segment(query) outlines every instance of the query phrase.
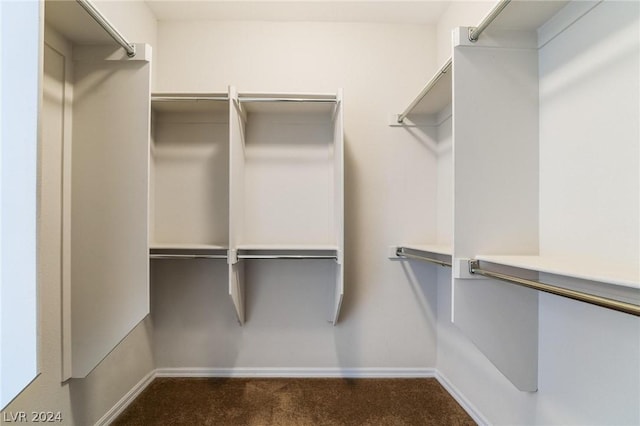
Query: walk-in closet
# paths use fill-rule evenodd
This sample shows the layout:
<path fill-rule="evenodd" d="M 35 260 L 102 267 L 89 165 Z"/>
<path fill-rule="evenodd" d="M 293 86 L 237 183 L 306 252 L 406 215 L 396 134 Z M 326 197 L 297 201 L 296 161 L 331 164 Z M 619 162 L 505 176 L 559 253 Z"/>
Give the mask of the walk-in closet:
<path fill-rule="evenodd" d="M 0 414 L 3 423 L 55 422 L 67 425 L 189 424 L 351 424 L 640 425 L 640 2 L 621 0 L 352 1 L 28 0 L 0 3 L 2 59 L 1 232 Z"/>

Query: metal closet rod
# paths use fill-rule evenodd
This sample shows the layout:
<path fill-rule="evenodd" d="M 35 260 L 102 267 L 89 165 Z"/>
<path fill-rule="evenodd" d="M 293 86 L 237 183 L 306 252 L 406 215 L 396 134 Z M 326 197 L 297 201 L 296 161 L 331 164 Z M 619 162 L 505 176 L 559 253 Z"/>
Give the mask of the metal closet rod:
<path fill-rule="evenodd" d="M 124 48 L 130 58 L 136 56 L 136 48 L 134 44 L 128 42 L 124 36 L 101 14 L 89 0 L 76 0 L 79 5 L 109 34 L 116 42 Z"/>
<path fill-rule="evenodd" d="M 481 269 L 478 260 L 469 260 L 469 273 L 484 276 L 548 293 L 606 308 L 640 317 L 640 305 L 619 301 L 578 291 L 571 290 L 537 281 L 525 279 L 505 274 L 485 270 Z"/>
<path fill-rule="evenodd" d="M 227 259 L 227 255 L 218 255 L 196 254 L 192 255 L 184 254 L 186 255 L 174 254 L 150 254 L 150 259 Z"/>
<path fill-rule="evenodd" d="M 238 259 L 293 259 L 297 260 L 308 259 L 326 259 L 337 260 L 337 255 L 291 255 L 283 254 L 263 255 L 243 254 L 237 255 Z"/>
<path fill-rule="evenodd" d="M 161 102 L 184 101 L 227 101 L 230 99 L 225 96 L 155 96 L 151 95 L 151 101 L 156 102 Z"/>
<path fill-rule="evenodd" d="M 405 252 L 405 247 L 398 247 L 396 250 L 396 256 L 401 257 L 412 259 L 424 261 L 440 265 L 441 266 L 451 267 L 451 263 L 434 258 L 413 254 Z"/>
<path fill-rule="evenodd" d="M 473 27 L 469 28 L 468 37 L 469 41 L 473 42 L 477 41 L 481 33 L 491 24 L 510 2 L 512 0 L 500 0 L 494 7 L 490 12 L 481 22 L 477 27 Z"/>
<path fill-rule="evenodd" d="M 283 102 L 316 103 L 338 103 L 337 99 L 325 98 L 271 98 L 249 97 L 239 97 L 238 100 L 240 103 L 249 102 Z"/>
<path fill-rule="evenodd" d="M 452 63 L 452 59 L 450 57 L 446 62 L 425 86 L 422 90 L 414 100 L 402 113 L 398 115 L 397 120 L 398 123 L 403 123 L 404 120 L 418 104 L 433 88 L 437 83 L 444 75 L 450 71 Z"/>

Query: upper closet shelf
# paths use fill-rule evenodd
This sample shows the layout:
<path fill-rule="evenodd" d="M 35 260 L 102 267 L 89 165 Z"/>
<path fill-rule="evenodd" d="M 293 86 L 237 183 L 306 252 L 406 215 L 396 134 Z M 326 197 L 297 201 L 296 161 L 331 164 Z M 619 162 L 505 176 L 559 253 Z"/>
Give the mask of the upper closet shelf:
<path fill-rule="evenodd" d="M 151 95 L 151 103 L 153 112 L 190 113 L 224 112 L 228 111 L 228 94 L 224 93 L 155 93 Z"/>
<path fill-rule="evenodd" d="M 576 258 L 544 256 L 517 256 L 495 255 L 477 255 L 476 259 L 482 261 L 539 272 L 552 274 L 584 280 L 593 281 L 636 289 L 640 290 L 640 268 L 628 265 L 620 265 L 613 263 L 598 262 L 592 259 L 588 260 Z"/>
<path fill-rule="evenodd" d="M 218 245 L 182 243 L 152 243 L 149 248 L 149 255 L 150 259 L 227 259 L 227 247 Z"/>
<path fill-rule="evenodd" d="M 132 58 L 136 56 L 136 45 L 129 42 L 93 4 L 90 0 L 78 0 L 74 1 L 45 1 L 45 14 L 47 18 L 47 23 L 71 42 L 79 44 L 103 44 L 114 41 L 126 51 L 128 57 Z"/>
<path fill-rule="evenodd" d="M 334 114 L 339 98 L 336 94 L 278 94 L 278 95 L 262 93 L 242 93 L 238 95 L 238 101 L 241 106 L 242 111 L 249 113 L 255 112 L 280 114 L 285 113 L 295 114 L 316 113 L 321 113 Z"/>
<path fill-rule="evenodd" d="M 170 249 L 175 250 L 226 250 L 228 247 L 220 245 L 207 244 L 187 243 L 151 243 L 149 248 L 152 250 L 166 250 Z"/>
<path fill-rule="evenodd" d="M 487 28 L 499 28 L 511 30 L 528 31 L 535 30 L 551 19 L 557 12 L 568 4 L 569 0 L 563 0 L 541 1 L 537 0 L 509 1 L 502 0 L 493 8 L 476 28 L 481 27 L 483 22 L 488 21 Z M 495 15 L 494 19 L 490 19 L 493 13 Z M 499 11 L 500 6 L 505 10 Z M 494 11 L 498 11 L 497 14 Z"/>
<path fill-rule="evenodd" d="M 570 2 L 567 0 L 552 0 L 548 1 L 528 0 L 519 1 L 503 0 L 499 0 L 496 4 L 476 27 L 469 27 L 467 37 L 469 42 L 474 43 L 478 40 L 483 32 L 488 29 L 493 30 L 528 32 L 537 32 L 538 39 L 541 35 L 539 29 L 549 22 L 556 20 L 563 21 L 562 14 L 555 15 Z M 599 2 L 590 1 L 581 3 L 578 7 L 589 9 Z M 543 44 L 539 40 L 538 45 Z M 542 36 L 543 41 L 547 38 Z"/>
<path fill-rule="evenodd" d="M 437 71 L 407 108 L 402 113 L 392 116 L 390 123 L 391 126 L 408 126 L 431 125 L 438 124 L 442 120 L 437 116 L 451 104 L 452 98 L 452 61 L 450 57 Z"/>

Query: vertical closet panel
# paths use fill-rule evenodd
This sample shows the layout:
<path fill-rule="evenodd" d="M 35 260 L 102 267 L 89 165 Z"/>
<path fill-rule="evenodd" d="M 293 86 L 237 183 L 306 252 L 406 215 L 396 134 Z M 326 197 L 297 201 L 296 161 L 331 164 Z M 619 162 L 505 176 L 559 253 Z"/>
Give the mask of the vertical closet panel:
<path fill-rule="evenodd" d="M 75 48 L 71 206 L 71 307 L 72 377 L 84 377 L 149 313 L 148 272 L 148 180 L 150 113 L 149 109 L 150 77 L 149 48 L 141 45 L 135 58 L 129 59 L 121 49 L 91 46 Z"/>
<path fill-rule="evenodd" d="M 344 145 L 343 100 L 342 89 L 337 93 L 337 101 L 334 114 L 334 142 L 333 146 L 334 174 L 334 186 L 333 203 L 335 215 L 334 218 L 334 225 L 336 234 L 337 250 L 336 281 L 334 306 L 331 317 L 334 326 L 337 323 L 344 293 Z"/>
<path fill-rule="evenodd" d="M 458 261 L 453 287 L 453 301 L 452 320 L 506 376 L 521 390 L 533 391 L 537 390 L 537 351 L 538 297 L 535 291 L 490 280 L 468 278 L 465 259 L 470 259 L 481 253 L 503 253 L 538 254 L 538 121 L 537 50 L 528 48 L 483 47 L 479 41 L 476 45 L 459 45 L 454 48 L 453 103 L 454 165 L 454 258 Z"/>
<path fill-rule="evenodd" d="M 56 227 L 60 227 L 61 234 L 53 244 L 61 244 L 58 248 L 63 254 L 59 264 L 52 264 L 47 268 L 60 268 L 59 273 L 49 274 L 46 280 L 59 278 L 61 282 L 54 284 L 63 290 L 60 293 L 62 307 L 69 307 L 71 303 L 70 229 L 71 191 L 71 165 L 73 76 L 72 45 L 45 23 L 43 78 L 43 107 L 41 115 L 41 178 L 42 182 L 41 197 L 41 209 L 49 207 L 50 211 L 41 214 L 43 218 L 47 216 Z M 71 362 L 71 309 L 62 309 L 62 362 L 61 381 L 71 378 Z M 51 248 L 43 247 L 43 239 L 41 235 L 41 249 L 51 253 Z M 45 194 L 54 194 L 49 201 L 44 200 Z M 50 163 L 59 166 L 61 170 L 56 170 Z M 56 218 L 56 208 L 60 216 Z M 44 185 L 51 185 L 47 190 Z"/>
<path fill-rule="evenodd" d="M 237 247 L 242 238 L 242 233 L 244 218 L 244 149 L 245 125 L 238 101 L 237 91 L 232 87 L 229 91 L 229 106 L 230 110 L 229 117 L 229 132 L 230 144 L 229 151 L 230 155 L 229 174 L 229 253 L 228 257 L 229 271 L 229 293 L 234 305 L 238 320 L 242 325 L 245 321 L 244 306 L 244 264 L 237 259 Z"/>

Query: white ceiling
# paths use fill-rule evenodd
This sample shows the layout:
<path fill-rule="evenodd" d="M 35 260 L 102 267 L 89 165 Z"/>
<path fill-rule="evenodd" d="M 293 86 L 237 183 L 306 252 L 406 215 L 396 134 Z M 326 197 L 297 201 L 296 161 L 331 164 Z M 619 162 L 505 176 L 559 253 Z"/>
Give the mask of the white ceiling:
<path fill-rule="evenodd" d="M 321 21 L 354 22 L 410 23 L 419 24 L 435 24 L 449 4 L 450 0 L 385 1 L 375 0 L 321 0 L 311 1 L 289 0 L 281 1 L 257 0 L 145 0 L 158 20 L 192 20 L 259 21 Z"/>

